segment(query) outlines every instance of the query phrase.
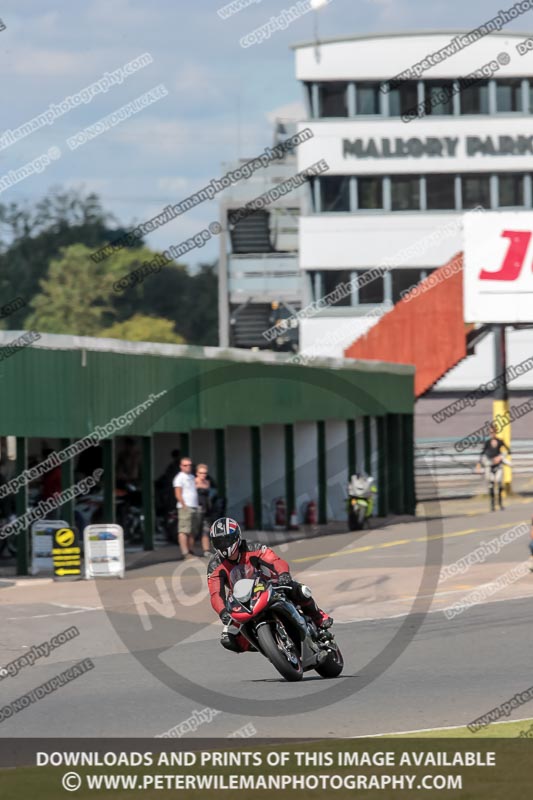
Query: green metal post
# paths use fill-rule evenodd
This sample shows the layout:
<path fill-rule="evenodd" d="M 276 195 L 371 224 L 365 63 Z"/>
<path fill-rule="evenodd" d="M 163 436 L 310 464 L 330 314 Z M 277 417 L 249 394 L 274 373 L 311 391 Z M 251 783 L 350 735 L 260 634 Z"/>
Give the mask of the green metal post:
<path fill-rule="evenodd" d="M 26 526 L 23 530 L 16 534 L 11 534 L 16 536 L 17 546 L 17 574 L 22 576 L 29 575 L 29 530 Z M 16 474 L 20 476 L 27 468 L 27 458 L 28 450 L 26 437 L 17 437 L 16 442 Z M 15 510 L 17 518 L 21 517 L 26 513 L 28 506 L 28 499 L 27 484 L 20 487 L 16 495 L 15 502 Z"/>
<path fill-rule="evenodd" d="M 257 425 L 250 428 L 251 440 L 252 481 L 252 499 L 254 511 L 255 526 L 257 530 L 261 530 L 262 526 L 262 498 L 261 475 L 261 448 L 260 429 Z"/>
<path fill-rule="evenodd" d="M 388 501 L 389 497 L 387 462 L 388 449 L 387 444 L 387 426 L 385 416 L 376 417 L 378 446 L 378 474 L 377 478 L 378 482 L 377 486 L 378 490 L 378 516 L 387 516 L 389 509 Z"/>
<path fill-rule="evenodd" d="M 347 420 L 347 446 L 348 450 L 347 454 L 348 472 L 348 479 L 350 479 L 352 475 L 356 473 L 356 441 L 355 424 L 354 420 Z"/>
<path fill-rule="evenodd" d="M 318 477 L 318 520 L 319 524 L 325 524 L 327 521 L 327 475 L 326 452 L 326 433 L 324 421 L 317 421 L 317 439 Z"/>
<path fill-rule="evenodd" d="M 226 474 L 225 451 L 225 429 L 216 429 L 215 432 L 216 460 L 216 476 L 217 488 L 219 497 L 226 497 Z"/>
<path fill-rule="evenodd" d="M 290 516 L 295 507 L 295 464 L 294 441 L 294 429 L 292 424 L 285 424 L 284 429 L 285 455 L 285 488 L 287 512 L 287 528 L 290 524 Z"/>
<path fill-rule="evenodd" d="M 392 513 L 397 514 L 403 513 L 404 503 L 404 495 L 402 455 L 402 435 L 399 414 L 389 414 L 386 416 L 387 436 L 387 454 L 388 490 L 389 508 Z"/>
<path fill-rule="evenodd" d="M 144 550 L 154 550 L 154 545 L 155 511 L 153 470 L 153 440 L 151 436 L 142 436 L 142 491 L 144 522 L 143 542 Z"/>
<path fill-rule="evenodd" d="M 363 427 L 364 449 L 364 467 L 365 471 L 369 476 L 371 473 L 371 422 L 370 417 L 364 415 L 363 420 Z"/>
<path fill-rule="evenodd" d="M 71 458 L 61 463 L 61 491 L 63 492 L 74 485 L 74 459 Z M 71 527 L 74 523 L 74 498 L 62 504 L 60 508 L 60 517 L 69 523 Z M 72 440 L 68 438 L 61 439 L 60 446 L 61 449 L 67 448 L 71 444 Z M 79 531 L 80 536 L 84 531 Z"/>
<path fill-rule="evenodd" d="M 404 486 L 405 500 L 404 505 L 405 513 L 410 514 L 415 514 L 416 506 L 416 490 L 414 464 L 414 422 L 412 414 L 401 414 L 402 422 L 402 446 L 403 460 L 402 467 L 405 476 L 404 481 Z"/>
<path fill-rule="evenodd" d="M 115 500 L 115 439 L 106 439 L 102 441 L 103 460 L 102 458 L 103 468 L 104 508 L 104 521 L 109 524 L 114 523 L 116 519 Z"/>

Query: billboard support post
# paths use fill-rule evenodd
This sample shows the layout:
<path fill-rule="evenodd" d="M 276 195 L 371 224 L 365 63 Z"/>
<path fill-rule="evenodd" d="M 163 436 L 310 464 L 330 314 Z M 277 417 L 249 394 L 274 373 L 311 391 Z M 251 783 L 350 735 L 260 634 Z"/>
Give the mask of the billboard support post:
<path fill-rule="evenodd" d="M 502 324 L 493 325 L 494 336 L 494 364 L 497 381 L 493 401 L 493 421 L 502 420 L 499 436 L 510 450 L 511 444 L 511 418 L 509 412 L 509 405 L 507 381 L 506 327 Z M 511 493 L 512 473 L 511 466 L 503 465 L 503 487 L 507 496 Z"/>

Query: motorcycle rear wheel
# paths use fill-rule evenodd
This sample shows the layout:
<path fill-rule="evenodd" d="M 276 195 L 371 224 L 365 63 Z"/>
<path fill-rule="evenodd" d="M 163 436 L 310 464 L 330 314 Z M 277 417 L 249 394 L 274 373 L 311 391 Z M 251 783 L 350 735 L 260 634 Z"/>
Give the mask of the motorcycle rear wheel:
<path fill-rule="evenodd" d="M 297 660 L 297 664 L 292 663 L 277 643 L 269 625 L 263 624 L 257 630 L 257 636 L 260 645 L 263 652 L 280 674 L 288 681 L 296 682 L 302 679 L 303 675 L 303 669 L 300 657 Z"/>

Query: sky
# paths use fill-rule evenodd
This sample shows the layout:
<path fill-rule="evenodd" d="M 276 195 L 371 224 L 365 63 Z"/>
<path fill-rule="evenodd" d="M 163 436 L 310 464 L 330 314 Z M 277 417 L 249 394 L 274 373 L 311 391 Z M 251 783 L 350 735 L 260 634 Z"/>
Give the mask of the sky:
<path fill-rule="evenodd" d="M 98 193 L 105 208 L 126 226 L 148 219 L 170 203 L 177 203 L 224 173 L 223 163 L 259 154 L 274 141 L 272 123 L 276 117 L 301 119 L 304 114 L 302 89 L 295 79 L 293 44 L 313 39 L 316 14 L 320 38 L 404 31 L 473 28 L 513 4 L 512 0 L 472 0 L 469 4 L 452 0 L 332 0 L 318 12 L 307 13 L 260 44 L 242 48 L 239 39 L 295 4 L 290 0 L 257 0 L 225 20 L 216 13 L 228 0 L 7 0 L 0 9 L 0 65 L 3 96 L 0 137 L 39 114 L 147 52 L 152 62 L 100 93 L 0 151 L 0 203 L 37 201 L 53 188 L 75 188 Z M 161 250 L 185 240 L 218 218 L 218 200 L 203 203 L 147 237 L 148 246 Z M 66 139 L 162 84 L 159 98 L 125 120 L 71 151 Z M 50 148 L 58 148 L 43 170 L 5 188 L 1 177 L 49 152 Z M 203 248 L 191 252 L 187 263 L 194 269 L 199 263 L 217 259 L 218 243 L 214 239 Z M 508 31 L 533 32 L 533 10 L 508 26 Z"/>

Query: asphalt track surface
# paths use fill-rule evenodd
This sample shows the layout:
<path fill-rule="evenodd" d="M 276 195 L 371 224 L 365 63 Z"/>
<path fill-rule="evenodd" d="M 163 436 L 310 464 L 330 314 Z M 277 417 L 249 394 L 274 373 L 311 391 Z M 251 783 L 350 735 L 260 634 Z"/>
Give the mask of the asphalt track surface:
<path fill-rule="evenodd" d="M 428 579 L 440 575 L 440 548 L 444 564 L 450 564 L 516 525 L 531 520 L 532 500 L 515 499 L 504 512 L 486 513 L 484 504 L 473 501 L 454 504 L 454 514 L 443 519 L 421 520 L 356 534 L 346 533 L 288 545 L 283 550 L 297 578 L 311 585 L 318 600 L 336 619 L 335 631 L 346 661 L 343 677 L 329 682 L 309 671 L 300 684 L 287 684 L 260 654 L 232 655 L 219 646 L 220 624 L 213 618 L 200 575 L 206 564 L 180 566 L 180 593 L 174 594 L 172 613 L 151 606 L 150 615 L 163 623 L 146 632 L 139 621 L 139 607 L 132 597 L 141 590 L 155 596 L 170 583 L 175 564 L 154 565 L 133 571 L 122 581 L 57 584 L 44 580 L 0 581 L 1 663 L 5 664 L 74 624 L 81 634 L 13 677 L 0 678 L 0 707 L 12 701 L 84 658 L 91 658 L 96 668 L 0 723 L 0 737 L 157 736 L 187 720 L 194 712 L 215 704 L 203 700 L 202 687 L 221 696 L 221 712 L 186 735 L 222 738 L 251 723 L 258 736 L 289 736 L 348 737 L 465 724 L 532 685 L 531 623 L 533 591 L 533 574 L 526 574 L 450 620 L 442 610 L 472 590 L 497 579 L 528 558 L 527 533 L 461 575 L 442 581 L 429 593 L 423 592 Z M 515 710 L 509 719 L 533 716 L 532 702 Z M 195 683 L 194 694 L 184 691 L 180 674 Z M 162 661 L 166 667 L 162 680 L 152 666 Z M 385 654 L 396 636 L 392 660 Z M 430 516 L 439 510 L 427 504 L 424 510 Z M 330 700 L 342 684 L 341 699 Z M 428 565 L 428 540 L 434 544 Z"/>

